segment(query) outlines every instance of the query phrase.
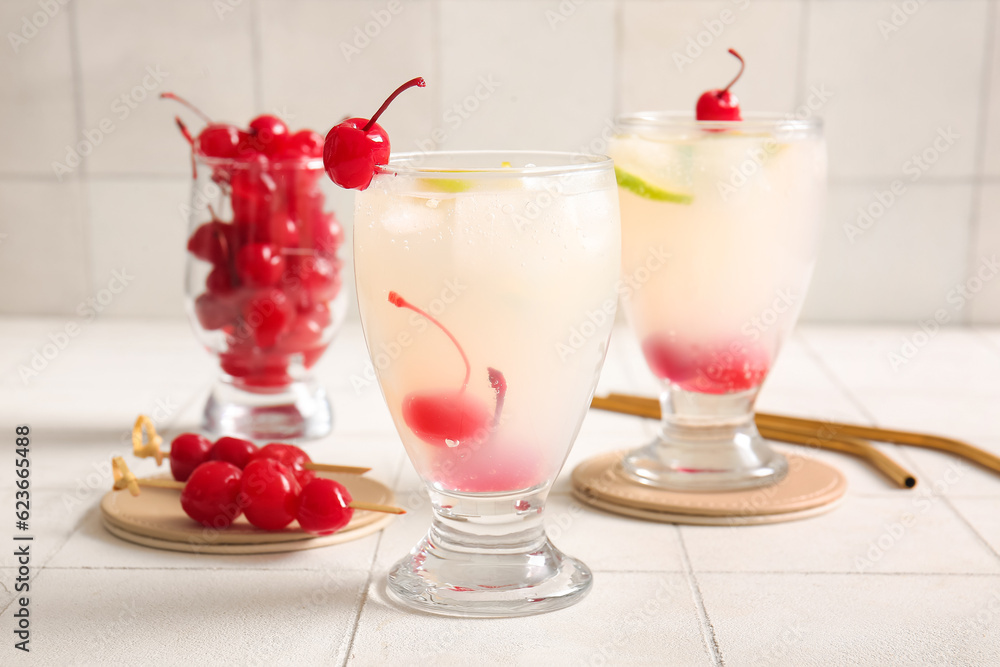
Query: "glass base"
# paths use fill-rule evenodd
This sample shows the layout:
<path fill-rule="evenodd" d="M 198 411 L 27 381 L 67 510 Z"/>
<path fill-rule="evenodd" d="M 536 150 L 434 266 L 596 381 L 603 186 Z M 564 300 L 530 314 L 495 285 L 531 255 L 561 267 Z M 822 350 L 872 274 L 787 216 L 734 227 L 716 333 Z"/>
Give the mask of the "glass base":
<path fill-rule="evenodd" d="M 439 494 L 432 492 L 436 515 L 428 534 L 407 556 L 392 567 L 388 575 L 387 590 L 392 599 L 412 609 L 440 615 L 470 617 L 510 617 L 531 615 L 557 610 L 578 602 L 588 593 L 592 583 L 592 574 L 585 564 L 560 552 L 547 538 L 542 527 L 541 512 L 544 496 L 495 496 L 491 498 Z M 474 516 L 461 514 L 468 509 L 488 512 Z"/>
<path fill-rule="evenodd" d="M 331 433 L 333 420 L 331 407 L 324 390 L 312 382 L 302 381 L 280 387 L 250 391 L 239 388 L 224 379 L 216 383 L 204 409 L 202 429 L 216 437 L 226 435 L 258 440 L 309 440 L 323 437 Z"/>
<path fill-rule="evenodd" d="M 715 492 L 730 491 L 766 486 L 779 482 L 787 474 L 788 464 L 784 456 L 772 449 L 769 442 L 761 437 L 753 421 L 752 405 L 756 390 L 734 394 L 710 395 L 684 391 L 674 388 L 660 400 L 664 418 L 659 436 L 650 444 L 627 453 L 620 464 L 627 477 L 640 483 L 670 490 Z"/>

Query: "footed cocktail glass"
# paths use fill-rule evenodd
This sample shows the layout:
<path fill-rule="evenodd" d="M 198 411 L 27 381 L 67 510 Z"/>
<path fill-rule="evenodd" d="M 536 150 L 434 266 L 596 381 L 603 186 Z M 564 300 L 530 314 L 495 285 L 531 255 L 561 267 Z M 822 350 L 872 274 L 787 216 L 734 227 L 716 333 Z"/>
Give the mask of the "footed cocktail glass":
<path fill-rule="evenodd" d="M 566 458 L 588 408 L 602 366 L 613 321 L 620 266 L 620 231 L 616 183 L 610 158 L 557 153 L 459 152 L 396 155 L 357 198 L 354 228 L 356 281 L 364 332 L 384 396 L 409 457 L 429 490 L 435 517 L 427 536 L 388 573 L 388 590 L 399 602 L 428 612 L 466 616 L 512 616 L 545 612 L 572 604 L 588 591 L 592 576 L 585 564 L 558 551 L 545 536 L 542 514 L 548 491 Z"/>
<path fill-rule="evenodd" d="M 727 491 L 776 483 L 788 472 L 786 459 L 761 438 L 754 424 L 753 407 L 757 394 L 799 313 L 812 272 L 827 180 L 825 147 L 819 120 L 791 120 L 776 116 L 752 116 L 742 121 L 695 121 L 688 115 L 642 113 L 618 117 L 610 149 L 618 176 L 623 232 L 623 303 L 650 370 L 661 380 L 661 432 L 652 443 L 626 454 L 621 465 L 628 476 L 641 483 L 677 490 Z"/>

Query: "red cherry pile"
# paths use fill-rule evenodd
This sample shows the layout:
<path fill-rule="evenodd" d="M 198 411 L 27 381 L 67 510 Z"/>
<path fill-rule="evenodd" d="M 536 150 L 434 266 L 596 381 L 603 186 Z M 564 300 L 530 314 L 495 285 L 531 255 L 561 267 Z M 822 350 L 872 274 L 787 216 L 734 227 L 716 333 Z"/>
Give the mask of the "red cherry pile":
<path fill-rule="evenodd" d="M 740 61 L 740 70 L 734 78 L 724 89 L 707 91 L 700 96 L 696 106 L 696 119 L 706 121 L 742 121 L 738 98 L 728 91 L 740 79 L 745 67 L 744 59 L 734 48 L 727 51 Z"/>
<path fill-rule="evenodd" d="M 686 391 L 710 394 L 723 394 L 744 391 L 757 387 L 764 381 L 769 370 L 770 362 L 768 353 L 761 347 L 735 343 L 728 346 L 712 346 L 676 343 L 654 335 L 643 341 L 642 347 L 647 363 L 656 376 L 669 381 Z"/>
<path fill-rule="evenodd" d="M 477 444 L 483 442 L 499 422 L 507 389 L 506 381 L 501 371 L 491 368 L 487 369 L 490 383 L 496 394 L 495 407 L 492 414 L 483 402 L 466 392 L 471 373 L 471 365 L 462 347 L 454 335 L 440 322 L 430 314 L 410 303 L 395 291 L 391 291 L 388 296 L 389 303 L 397 307 L 412 310 L 428 320 L 444 332 L 455 346 L 462 358 L 466 370 L 463 382 L 459 389 L 428 392 L 412 392 L 404 398 L 402 413 L 406 424 L 418 438 L 430 445 L 453 448 L 465 444 Z"/>
<path fill-rule="evenodd" d="M 325 199 L 318 183 L 322 172 L 308 163 L 323 156 L 322 136 L 307 129 L 292 133 L 282 119 L 266 114 L 253 119 L 247 129 L 213 122 L 195 109 L 208 123 L 195 138 L 178 118 L 177 122 L 196 155 L 204 160 L 212 171 L 211 177 L 231 202 L 232 221 L 221 220 L 210 208 L 211 219 L 196 228 L 186 244 L 191 255 L 212 265 L 202 293 L 195 298 L 194 311 L 200 325 L 207 330 L 224 332 L 226 349 L 219 355 L 222 369 L 248 388 L 283 386 L 292 381 L 288 370 L 294 356 L 307 368 L 315 364 L 329 343 L 330 303 L 341 290 L 341 263 L 336 254 L 343 241 L 343 231 L 332 213 L 324 211 Z M 193 109 L 190 104 L 169 92 L 161 96 L 177 100 Z"/>
<path fill-rule="evenodd" d="M 291 444 L 272 443 L 258 449 L 252 442 L 226 436 L 213 443 L 199 435 L 188 433 L 174 439 L 170 452 L 171 471 L 177 481 L 186 482 L 181 492 L 181 506 L 188 516 L 201 524 L 218 529 L 227 528 L 242 513 L 253 526 L 266 530 L 281 530 L 297 519 L 304 531 L 317 534 L 330 534 L 344 527 L 353 516 L 352 499 L 346 488 L 334 480 L 316 477 L 315 473 L 304 466 L 312 461 L 306 452 Z"/>
<path fill-rule="evenodd" d="M 322 153 L 325 167 L 328 175 L 336 184 L 346 189 L 354 189 L 363 190 L 367 188 L 375 174 L 376 166 L 387 164 L 390 156 L 390 143 L 387 133 L 376 121 L 398 95 L 411 87 L 422 87 L 426 85 L 423 78 L 417 77 L 405 83 L 395 90 L 384 102 L 371 119 L 351 118 L 343 121 L 331 129 L 326 138 Z"/>

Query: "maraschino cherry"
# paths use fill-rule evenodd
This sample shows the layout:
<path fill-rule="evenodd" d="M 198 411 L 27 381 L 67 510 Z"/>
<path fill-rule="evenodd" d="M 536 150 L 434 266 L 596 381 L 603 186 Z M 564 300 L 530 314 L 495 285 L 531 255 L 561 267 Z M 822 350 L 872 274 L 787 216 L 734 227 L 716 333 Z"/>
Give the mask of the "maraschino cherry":
<path fill-rule="evenodd" d="M 170 464 L 172 476 L 178 481 L 186 481 L 197 467 L 208 460 L 212 446 L 212 442 L 203 436 L 192 433 L 183 433 L 174 438 L 171 444 L 170 455 Z"/>
<path fill-rule="evenodd" d="M 390 153 L 390 145 L 387 133 L 376 121 L 389 105 L 400 93 L 414 86 L 422 87 L 426 85 L 423 77 L 417 77 L 403 84 L 388 97 L 371 119 L 351 118 L 343 121 L 331 129 L 325 140 L 323 155 L 324 165 L 329 176 L 336 184 L 346 189 L 354 189 L 363 190 L 368 187 L 375 173 L 376 166 L 387 164 Z"/>
<path fill-rule="evenodd" d="M 228 527 L 243 512 L 238 497 L 241 491 L 241 482 L 242 472 L 237 466 L 225 461 L 206 461 L 194 470 L 180 494 L 180 502 L 183 510 L 192 519 L 206 526 L 220 529 Z"/>
<path fill-rule="evenodd" d="M 266 458 L 255 458 L 244 468 L 241 482 L 240 501 L 245 516 L 252 525 L 265 530 L 280 530 L 295 520 L 301 488 L 292 470 L 277 460 Z"/>
<path fill-rule="evenodd" d="M 315 473 L 305 466 L 311 462 L 311 458 L 305 451 L 294 445 L 282 443 L 270 443 L 258 451 L 254 458 L 264 458 L 278 461 L 290 469 L 301 486 L 305 486 L 315 478 Z"/>
<path fill-rule="evenodd" d="M 255 444 L 248 440 L 240 438 L 226 436 L 218 439 L 212 447 L 209 453 L 209 460 L 221 460 L 232 464 L 243 470 L 253 457 L 258 453 L 259 449 Z"/>
<path fill-rule="evenodd" d="M 438 446 L 456 447 L 460 445 L 482 442 L 499 421 L 507 388 L 506 380 L 501 372 L 493 368 L 487 368 L 490 382 L 496 394 L 496 405 L 492 414 L 484 403 L 466 392 L 471 373 L 471 364 L 456 337 L 434 317 L 407 301 L 395 291 L 390 291 L 388 301 L 397 307 L 410 309 L 427 319 L 443 331 L 455 346 L 461 356 L 466 368 L 465 376 L 460 389 L 431 392 L 412 392 L 405 397 L 403 403 L 403 419 L 416 436 L 428 444 Z"/>
<path fill-rule="evenodd" d="M 298 523 L 303 530 L 318 535 L 333 534 L 348 524 L 353 516 L 354 511 L 351 505 L 353 500 L 351 495 L 343 485 L 333 480 L 325 478 L 317 478 L 308 483 L 303 489 L 299 497 L 297 516 Z"/>
<path fill-rule="evenodd" d="M 740 70 L 734 78 L 724 89 L 707 91 L 700 96 L 696 106 L 696 119 L 700 121 L 742 121 L 738 98 L 730 92 L 730 88 L 740 79 L 745 67 L 745 61 L 735 49 L 731 48 L 727 51 L 740 61 Z"/>

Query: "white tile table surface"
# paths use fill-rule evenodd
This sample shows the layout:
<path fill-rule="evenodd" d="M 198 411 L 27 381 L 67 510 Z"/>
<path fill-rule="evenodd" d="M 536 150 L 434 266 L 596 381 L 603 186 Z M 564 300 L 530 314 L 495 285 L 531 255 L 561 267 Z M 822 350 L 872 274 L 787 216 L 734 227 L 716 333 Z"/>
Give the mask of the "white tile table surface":
<path fill-rule="evenodd" d="M 0 664 L 230 664 L 472 665 L 479 664 L 628 665 L 1000 664 L 1000 478 L 944 455 L 887 445 L 884 449 L 916 473 L 921 483 L 915 491 L 896 490 L 859 462 L 826 451 L 818 455 L 845 471 L 851 486 L 844 504 L 828 515 L 796 523 L 746 528 L 676 527 L 621 518 L 583 508 L 569 496 L 569 470 L 589 455 L 648 439 L 654 425 L 619 415 L 591 412 L 550 499 L 549 525 L 554 541 L 595 569 L 594 590 L 579 606 L 547 615 L 511 620 L 457 620 L 405 613 L 386 601 L 383 583 L 387 567 L 410 548 L 429 523 L 429 506 L 398 441 L 377 386 L 364 378 L 368 358 L 358 324 L 348 324 L 318 368 L 336 409 L 335 434 L 307 447 L 316 459 L 373 465 L 371 475 L 394 487 L 408 513 L 382 532 L 344 545 L 298 553 L 236 557 L 185 555 L 136 546 L 113 538 L 100 525 L 96 504 L 111 482 L 107 463 L 112 453 L 126 451 L 129 426 L 137 413 L 153 413 L 167 437 L 195 426 L 214 368 L 185 325 L 176 321 L 96 319 L 82 328 L 39 374 L 23 380 L 18 370 L 67 323 L 60 319 L 0 319 L 2 432 L 13 448 L 13 423 L 29 423 L 33 431 L 31 654 L 12 655 L 14 557 L 0 544 Z M 1000 454 L 1000 329 L 945 329 L 925 339 L 906 327 L 801 327 L 787 346 L 760 398 L 762 410 L 953 434 Z M 653 384 L 626 329 L 618 329 L 613 339 L 600 390 L 651 391 Z M 13 454 L 0 467 L 0 507 L 13 509 Z M 903 340 L 918 341 L 908 360 L 894 369 L 889 356 L 903 349 Z M 12 516 L 0 534 L 10 545 Z"/>

